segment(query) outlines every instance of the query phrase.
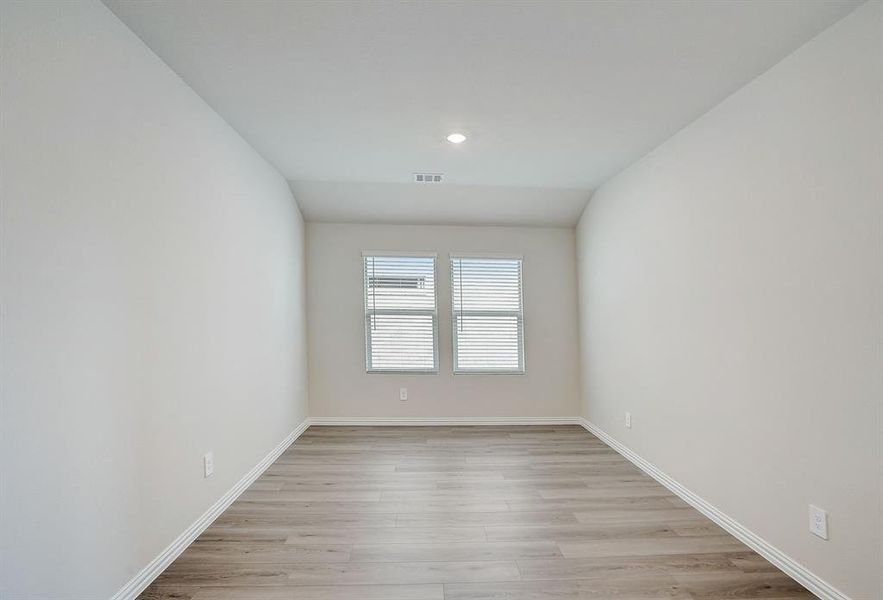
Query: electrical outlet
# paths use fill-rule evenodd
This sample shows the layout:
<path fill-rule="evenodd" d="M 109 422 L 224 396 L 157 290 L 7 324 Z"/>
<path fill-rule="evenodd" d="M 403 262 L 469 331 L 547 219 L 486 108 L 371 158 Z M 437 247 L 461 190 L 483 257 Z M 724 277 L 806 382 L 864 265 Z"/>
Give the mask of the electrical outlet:
<path fill-rule="evenodd" d="M 625 412 L 625 425 L 627 428 L 631 428 L 632 424 L 631 412 Z"/>
<path fill-rule="evenodd" d="M 407 401 L 408 399 L 408 389 L 405 387 L 401 387 L 400 390 L 400 401 Z"/>
<path fill-rule="evenodd" d="M 213 452 L 208 452 L 203 456 L 204 470 L 204 478 L 210 477 L 213 473 L 214 463 Z"/>
<path fill-rule="evenodd" d="M 809 505 L 809 517 L 810 523 L 809 528 L 811 533 L 825 540 L 828 540 L 827 523 L 827 515 L 826 511 L 813 505 Z"/>

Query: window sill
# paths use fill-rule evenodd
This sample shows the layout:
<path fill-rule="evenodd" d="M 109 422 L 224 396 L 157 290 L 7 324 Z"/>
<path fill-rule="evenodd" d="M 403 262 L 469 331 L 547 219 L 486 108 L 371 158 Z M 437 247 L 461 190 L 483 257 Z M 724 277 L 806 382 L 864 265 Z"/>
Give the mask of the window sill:
<path fill-rule="evenodd" d="M 454 370 L 453 373 L 455 375 L 521 375 L 525 375 L 525 371 L 507 371 L 495 370 L 497 371 L 489 370 Z"/>
<path fill-rule="evenodd" d="M 439 373 L 438 369 L 432 370 L 397 370 L 393 369 L 379 370 L 375 369 L 373 370 L 366 370 L 366 374 L 372 375 L 377 374 L 383 375 L 384 374 L 407 375 L 436 375 Z"/>

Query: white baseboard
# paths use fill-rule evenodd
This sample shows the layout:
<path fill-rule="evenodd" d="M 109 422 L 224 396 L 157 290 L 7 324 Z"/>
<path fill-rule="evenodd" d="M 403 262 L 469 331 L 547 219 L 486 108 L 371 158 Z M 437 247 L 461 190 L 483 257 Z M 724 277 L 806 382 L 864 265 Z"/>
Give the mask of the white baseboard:
<path fill-rule="evenodd" d="M 741 541 L 823 600 L 850 600 L 848 596 L 812 572 L 795 560 L 735 520 L 688 489 L 589 421 L 581 417 L 580 424 L 591 433 L 679 497 Z"/>
<path fill-rule="evenodd" d="M 247 473 L 228 491 L 131 580 L 114 595 L 111 600 L 134 600 L 157 577 L 224 511 L 309 427 L 309 418 L 290 433 L 253 468 Z"/>
<path fill-rule="evenodd" d="M 448 426 L 471 425 L 581 425 L 581 417 L 426 417 L 312 417 L 308 419 L 309 425 L 330 426 Z"/>

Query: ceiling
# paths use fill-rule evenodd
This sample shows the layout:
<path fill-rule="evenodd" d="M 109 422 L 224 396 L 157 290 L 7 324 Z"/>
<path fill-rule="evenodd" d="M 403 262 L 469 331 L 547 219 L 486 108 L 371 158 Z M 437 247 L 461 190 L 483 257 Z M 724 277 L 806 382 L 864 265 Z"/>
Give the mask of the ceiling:
<path fill-rule="evenodd" d="M 578 221 L 589 195 L 581 190 L 472 185 L 354 182 L 290 182 L 293 193 L 307 221 L 403 224 L 498 225 L 572 226 Z"/>
<path fill-rule="evenodd" d="M 107 5 L 196 91 L 290 181 L 308 219 L 356 221 L 372 217 L 372 202 L 385 220 L 473 222 L 480 217 L 499 223 L 550 224 L 574 220 L 573 197 L 578 193 L 583 204 L 596 187 L 860 4 L 860 0 L 698 1 L 641 0 L 564 2 L 546 1 L 394 1 L 330 2 L 319 1 L 106 0 Z M 449 193 L 409 183 L 417 172 L 444 172 Z M 472 186 L 522 187 L 515 202 L 501 202 L 498 190 L 467 190 Z M 353 182 L 388 183 L 394 198 L 378 193 L 359 194 Z M 443 139 L 453 130 L 467 133 L 468 141 L 456 147 Z M 545 201 L 534 207 L 528 199 L 539 196 L 537 188 L 550 188 Z"/>

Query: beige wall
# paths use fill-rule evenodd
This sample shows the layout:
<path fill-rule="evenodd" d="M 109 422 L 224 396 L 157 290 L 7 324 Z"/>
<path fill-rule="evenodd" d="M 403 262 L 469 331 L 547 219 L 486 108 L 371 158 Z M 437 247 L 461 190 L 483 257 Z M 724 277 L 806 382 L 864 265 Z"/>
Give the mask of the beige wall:
<path fill-rule="evenodd" d="M 577 369 L 576 294 L 574 236 L 573 229 L 431 226 L 311 224 L 307 224 L 308 308 L 310 354 L 310 413 L 312 417 L 571 417 L 579 415 Z M 370 374 L 365 373 L 361 257 L 362 250 L 438 252 L 438 291 L 440 372 L 436 375 L 404 375 Z M 448 253 L 473 251 L 523 254 L 523 269 L 526 354 L 526 375 L 453 375 L 449 262 Z M 409 401 L 399 401 L 399 387 L 409 388 Z"/>
<path fill-rule="evenodd" d="M 881 598 L 881 401 L 883 390 L 880 344 L 883 337 L 881 157 L 883 84 L 881 3 L 875 2 L 858 9 L 598 190 L 590 202 L 578 229 L 584 415 L 604 430 L 730 516 L 855 599 Z M 808 532 L 808 506 L 811 502 L 828 510 L 830 541 L 823 541 Z M 633 429 L 624 428 L 624 411 L 633 413 Z"/>
<path fill-rule="evenodd" d="M 2 130 L 2 385 L 0 428 L 2 552 L 0 598 L 107 600 L 294 429 L 306 416 L 303 225 L 285 181 L 99 2 L 2 2 Z M 202 479 L 202 455 L 211 449 L 215 456 L 215 476 Z"/>

